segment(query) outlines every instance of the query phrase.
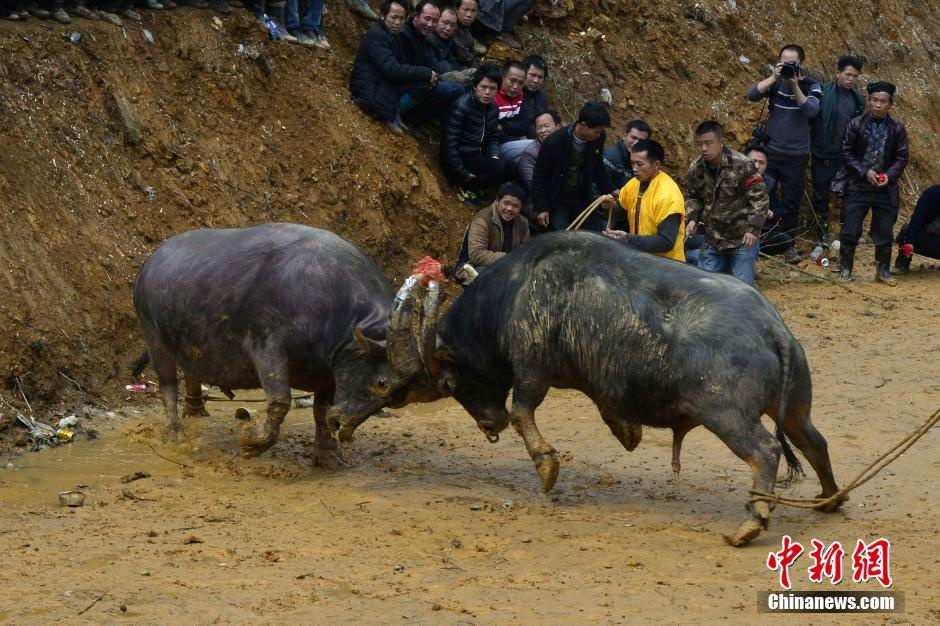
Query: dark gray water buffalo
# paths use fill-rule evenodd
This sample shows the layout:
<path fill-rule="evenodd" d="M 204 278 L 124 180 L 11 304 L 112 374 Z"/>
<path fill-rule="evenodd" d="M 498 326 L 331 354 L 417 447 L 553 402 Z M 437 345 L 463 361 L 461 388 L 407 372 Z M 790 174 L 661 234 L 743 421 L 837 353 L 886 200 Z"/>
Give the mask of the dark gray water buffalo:
<path fill-rule="evenodd" d="M 395 362 L 395 355 L 409 352 L 410 330 L 389 314 L 395 293 L 381 271 L 361 250 L 330 232 L 295 224 L 277 223 L 246 228 L 197 230 L 172 237 L 151 255 L 140 271 L 134 287 L 134 302 L 167 414 L 167 434 L 174 437 L 183 428 L 177 412 L 177 367 L 184 372 L 186 391 L 184 415 L 204 413 L 201 382 L 227 389 L 263 388 L 267 399 L 266 415 L 243 432 L 242 447 L 245 456 L 258 455 L 276 442 L 281 424 L 290 406 L 290 387 L 315 392 L 316 462 L 333 465 L 336 446 L 329 423 L 352 429 L 382 407 L 405 403 L 408 381 L 395 376 L 394 371 L 408 368 Z"/>
<path fill-rule="evenodd" d="M 555 485 L 559 467 L 556 451 L 541 437 L 533 416 L 550 387 L 579 389 L 595 402 L 605 423 L 629 451 L 640 442 L 641 425 L 674 429 L 673 465 L 677 471 L 682 437 L 695 426 L 704 425 L 752 468 L 754 489 L 770 493 L 774 489 L 781 450 L 788 462 L 788 476 L 802 470 L 787 438 L 805 455 L 820 479 L 824 498 L 837 493 L 825 440 L 810 421 L 811 379 L 804 352 L 773 307 L 758 291 L 731 277 L 709 273 L 627 247 L 592 233 L 561 233 L 542 236 L 488 268 L 434 324 L 436 295 L 429 291 L 416 352 L 402 362 L 410 368 L 401 374 L 411 376 L 421 363 L 442 394 L 455 396 L 492 441 L 510 422 L 523 439 L 547 493 Z M 747 543 L 767 527 L 771 507 L 766 501 L 749 504 L 749 516 L 729 539 L 735 546 Z M 776 436 L 770 434 L 760 421 L 765 413 L 776 423 Z M 415 298 L 407 284 L 399 293 L 399 300 Z M 507 413 L 506 402 L 511 388 L 513 405 Z"/>

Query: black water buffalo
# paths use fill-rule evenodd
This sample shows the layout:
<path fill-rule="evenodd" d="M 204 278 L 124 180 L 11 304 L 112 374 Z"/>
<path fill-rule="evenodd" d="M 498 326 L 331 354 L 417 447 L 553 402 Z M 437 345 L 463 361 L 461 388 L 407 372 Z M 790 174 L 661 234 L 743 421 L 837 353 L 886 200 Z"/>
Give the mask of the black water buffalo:
<path fill-rule="evenodd" d="M 820 479 L 824 498 L 837 493 L 825 440 L 810 421 L 811 379 L 804 352 L 771 304 L 758 291 L 731 277 L 709 273 L 630 248 L 594 233 L 558 233 L 542 236 L 491 266 L 465 291 L 435 324 L 428 315 L 435 312 L 435 295 L 429 292 L 416 353 L 410 364 L 421 361 L 442 394 L 455 396 L 492 441 L 510 422 L 523 439 L 547 493 L 554 485 L 559 467 L 556 451 L 541 437 L 533 416 L 550 387 L 579 389 L 595 402 L 605 423 L 628 450 L 639 444 L 641 425 L 674 429 L 673 465 L 677 471 L 682 437 L 693 427 L 703 424 L 752 468 L 754 489 L 772 493 L 782 450 L 791 474 L 802 470 L 787 438 L 805 455 Z M 744 545 L 766 528 L 772 506 L 761 501 L 748 505 L 750 515 L 729 539 L 735 545 Z M 776 438 L 760 422 L 765 413 L 776 423 Z M 415 299 L 407 284 L 399 293 L 403 299 Z M 511 388 L 513 405 L 507 413 L 506 402 Z"/>
<path fill-rule="evenodd" d="M 394 291 L 382 273 L 362 251 L 331 232 L 295 224 L 277 223 L 246 228 L 197 230 L 172 237 L 151 255 L 141 269 L 134 285 L 134 302 L 167 415 L 167 435 L 176 436 L 183 428 L 177 412 L 177 367 L 184 372 L 186 387 L 185 415 L 205 413 L 201 382 L 228 389 L 263 388 L 267 399 L 266 417 L 244 429 L 241 445 L 245 456 L 259 455 L 277 441 L 280 425 L 289 409 L 291 387 L 315 392 L 316 462 L 333 465 L 336 447 L 328 422 L 353 428 L 383 406 L 398 406 L 406 400 L 408 381 L 395 376 L 394 371 L 408 371 L 408 363 L 396 363 L 395 354 L 406 353 L 413 340 L 408 328 L 396 327 L 396 318 L 389 317 Z M 396 348 L 396 338 L 406 349 Z"/>

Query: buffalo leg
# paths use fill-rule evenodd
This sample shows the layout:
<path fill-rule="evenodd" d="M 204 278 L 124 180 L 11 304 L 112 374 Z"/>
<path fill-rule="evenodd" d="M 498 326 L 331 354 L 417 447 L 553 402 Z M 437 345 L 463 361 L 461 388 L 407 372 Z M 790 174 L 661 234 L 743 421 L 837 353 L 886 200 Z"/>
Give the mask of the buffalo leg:
<path fill-rule="evenodd" d="M 162 348 L 153 348 L 151 352 L 151 363 L 157 375 L 161 399 L 164 406 L 167 419 L 165 429 L 164 440 L 178 441 L 182 432 L 182 425 L 178 411 L 178 381 L 176 363 L 172 356 Z"/>
<path fill-rule="evenodd" d="M 337 442 L 328 426 L 326 418 L 327 412 L 331 407 L 333 399 L 332 394 L 328 396 L 316 392 L 314 399 L 313 411 L 316 429 L 315 440 L 314 464 L 328 469 L 336 469 L 337 463 L 341 461 Z"/>
<path fill-rule="evenodd" d="M 833 475 L 827 442 L 811 422 L 809 415 L 809 408 L 806 404 L 794 406 L 789 404 L 784 423 L 784 432 L 790 440 L 802 453 L 810 463 L 819 478 L 823 492 L 816 497 L 827 498 L 838 492 L 838 488 Z M 846 494 L 822 509 L 830 513 L 840 507 L 842 503 L 849 499 Z"/>
<path fill-rule="evenodd" d="M 537 389 L 525 387 L 514 387 L 510 420 L 513 426 L 523 439 L 527 450 L 535 465 L 545 493 L 549 492 L 553 487 L 557 479 L 559 470 L 559 463 L 556 450 L 544 440 L 537 427 L 534 418 L 534 409 L 540 405 L 547 392 L 547 388 Z"/>
<path fill-rule="evenodd" d="M 194 417 L 207 417 L 209 414 L 206 408 L 201 386 L 201 382 L 193 376 L 185 373 L 184 379 L 185 391 L 183 414 L 183 418 Z"/>
<path fill-rule="evenodd" d="M 241 443 L 243 457 L 254 457 L 269 449 L 277 440 L 281 424 L 290 408 L 290 389 L 286 358 L 278 354 L 265 354 L 255 358 L 261 383 L 267 399 L 267 409 L 262 422 L 249 424 L 242 433 Z"/>
<path fill-rule="evenodd" d="M 627 451 L 633 451 L 640 444 L 642 437 L 642 425 L 630 422 L 619 417 L 615 412 L 606 409 L 600 410 L 602 418 L 617 439 Z"/>
<path fill-rule="evenodd" d="M 761 425 L 759 416 L 752 419 L 736 412 L 715 413 L 704 423 L 705 427 L 721 439 L 734 453 L 751 467 L 753 480 L 753 489 L 767 493 L 773 493 L 781 451 L 780 443 Z M 758 536 L 762 530 L 767 528 L 771 507 L 768 502 L 760 501 L 747 505 L 750 515 L 727 540 L 732 546 L 743 546 Z"/>

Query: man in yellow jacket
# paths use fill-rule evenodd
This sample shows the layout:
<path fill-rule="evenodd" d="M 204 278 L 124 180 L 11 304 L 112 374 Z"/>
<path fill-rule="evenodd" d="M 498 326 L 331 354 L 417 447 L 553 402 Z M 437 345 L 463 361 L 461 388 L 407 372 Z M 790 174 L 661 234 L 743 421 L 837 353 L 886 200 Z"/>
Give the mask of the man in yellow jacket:
<path fill-rule="evenodd" d="M 682 235 L 684 231 L 685 209 L 683 196 L 678 186 L 670 176 L 661 170 L 665 157 L 664 148 L 658 142 L 648 139 L 638 141 L 630 150 L 631 165 L 634 176 L 620 191 L 619 202 L 621 209 L 626 212 L 629 231 L 610 229 L 604 231 L 606 235 L 634 248 L 652 253 L 681 262 L 685 261 Z"/>

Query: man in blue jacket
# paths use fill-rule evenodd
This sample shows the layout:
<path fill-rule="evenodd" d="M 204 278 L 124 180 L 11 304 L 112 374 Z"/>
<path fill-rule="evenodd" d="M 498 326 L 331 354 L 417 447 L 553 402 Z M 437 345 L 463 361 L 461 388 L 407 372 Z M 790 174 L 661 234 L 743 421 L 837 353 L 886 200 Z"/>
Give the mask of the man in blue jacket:
<path fill-rule="evenodd" d="M 828 244 L 830 190 L 832 182 L 842 163 L 840 153 L 842 141 L 848 121 L 862 114 L 865 107 L 865 100 L 855 85 L 864 64 L 858 57 L 847 55 L 838 58 L 836 78 L 823 86 L 819 112 L 813 134 L 812 155 L 812 182 L 813 190 L 811 203 L 815 218 L 812 226 L 818 240 L 822 244 Z"/>

